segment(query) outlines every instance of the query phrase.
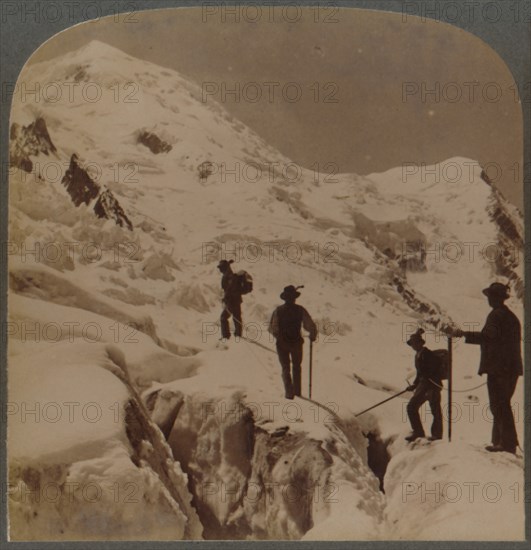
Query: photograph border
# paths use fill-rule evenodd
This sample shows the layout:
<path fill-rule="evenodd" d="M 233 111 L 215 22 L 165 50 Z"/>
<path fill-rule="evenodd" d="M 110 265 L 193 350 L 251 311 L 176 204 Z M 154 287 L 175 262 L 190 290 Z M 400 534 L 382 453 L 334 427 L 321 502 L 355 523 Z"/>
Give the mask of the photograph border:
<path fill-rule="evenodd" d="M 225 6 L 261 5 L 266 6 L 296 5 L 301 7 L 324 6 L 401 13 L 405 18 L 417 16 L 412 7 L 420 6 L 425 18 L 456 26 L 480 38 L 496 52 L 506 64 L 521 92 L 524 130 L 524 206 L 525 246 L 531 242 L 531 135 L 531 0 L 417 0 L 297 1 L 273 2 L 260 0 L 248 2 L 157 0 L 92 0 L 86 3 L 82 0 L 1 0 L 0 5 L 0 83 L 2 87 L 0 153 L 1 178 L 0 195 L 1 268 L 0 281 L 0 316 L 2 330 L 0 352 L 0 400 L 2 419 L 0 423 L 0 471 L 2 494 L 0 501 L 0 548 L 16 547 L 25 550 L 40 548 L 60 548 L 99 549 L 116 548 L 139 549 L 188 548 L 192 545 L 197 549 L 216 547 L 260 547 L 274 550 L 302 545 L 322 550 L 332 548 L 337 550 L 358 549 L 404 549 L 424 548 L 429 544 L 432 549 L 514 549 L 531 548 L 531 422 L 525 422 L 524 466 L 525 472 L 525 541 L 506 542 L 484 541 L 226 541 L 181 541 L 161 542 L 145 541 L 8 542 L 7 503 L 7 452 L 6 447 L 7 425 L 6 419 L 7 391 L 7 306 L 8 276 L 7 271 L 9 127 L 11 100 L 5 93 L 5 83 L 15 83 L 24 65 L 39 46 L 58 33 L 75 25 L 91 21 L 83 18 L 83 10 L 70 8 L 74 5 L 92 4 L 100 6 L 100 16 L 167 8 L 201 8 L 208 5 Z M 483 17 L 470 17 L 456 22 L 437 17 L 450 13 L 444 6 L 469 3 L 478 5 L 476 13 L 480 13 L 486 4 L 496 4 L 503 7 L 500 21 L 490 21 Z M 531 393 L 531 324 L 524 322 L 524 346 L 525 362 L 524 393 L 527 402 Z M 21 7 L 30 15 L 47 3 L 54 3 L 62 15 L 53 21 L 44 21 L 36 16 L 25 18 L 21 16 Z M 531 278 L 530 264 L 525 250 L 525 280 L 524 319 L 528 320 L 527 312 L 531 312 L 531 294 L 528 289 Z M 511 3 L 522 15 L 518 21 L 506 8 Z"/>

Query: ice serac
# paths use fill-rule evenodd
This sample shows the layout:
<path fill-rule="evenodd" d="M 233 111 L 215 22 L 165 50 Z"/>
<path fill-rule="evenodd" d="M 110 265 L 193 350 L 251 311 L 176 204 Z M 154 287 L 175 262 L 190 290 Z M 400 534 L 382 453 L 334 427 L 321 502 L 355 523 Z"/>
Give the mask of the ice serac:
<path fill-rule="evenodd" d="M 379 489 L 379 482 L 367 466 L 365 439 L 354 421 L 318 422 L 319 426 L 312 425 L 312 404 L 301 401 L 305 414 L 296 424 L 275 422 L 274 415 L 264 419 L 257 414 L 257 404 L 247 400 L 242 391 L 228 392 L 223 396 L 201 392 L 183 394 L 175 383 L 145 393 L 144 399 L 153 419 L 166 435 L 175 457 L 188 476 L 190 490 L 194 496 L 193 501 L 204 528 L 204 537 L 210 539 L 280 539 L 297 540 L 307 536 L 311 538 L 379 538 L 383 517 L 384 498 Z M 334 524 L 335 533 L 326 532 Z"/>
<path fill-rule="evenodd" d="M 38 298 L 48 303 L 58 304 L 75 308 L 79 310 L 87 310 L 130 327 L 135 331 L 139 331 L 149 336 L 157 346 L 160 342 L 152 317 L 145 315 L 140 315 L 126 306 L 119 307 L 102 297 L 87 291 L 60 275 L 55 273 L 50 269 L 41 266 L 37 267 L 16 266 L 13 261 L 9 274 L 9 283 L 11 291 L 25 296 Z"/>
<path fill-rule="evenodd" d="M 186 477 L 174 460 L 161 432 L 151 421 L 134 389 L 127 380 L 127 370 L 123 356 L 115 347 L 106 345 L 74 346 L 64 343 L 13 361 L 14 368 L 9 383 L 10 398 L 21 407 L 11 409 L 8 442 L 10 455 L 9 472 L 9 511 L 11 540 L 54 540 L 91 539 L 126 540 L 132 537 L 149 540 L 201 539 L 202 528 L 191 502 Z"/>

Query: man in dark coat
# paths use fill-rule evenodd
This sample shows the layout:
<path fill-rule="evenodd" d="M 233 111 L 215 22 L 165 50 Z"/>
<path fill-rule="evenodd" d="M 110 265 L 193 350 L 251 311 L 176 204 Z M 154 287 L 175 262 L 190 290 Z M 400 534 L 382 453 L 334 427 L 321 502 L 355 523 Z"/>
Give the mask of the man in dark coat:
<path fill-rule="evenodd" d="M 229 319 L 232 315 L 234 324 L 234 336 L 239 338 L 242 334 L 242 314 L 241 309 L 242 297 L 236 274 L 232 270 L 231 265 L 234 261 L 221 260 L 217 267 L 223 275 L 221 281 L 221 285 L 224 292 L 222 301 L 223 305 L 223 310 L 220 319 L 222 339 L 230 339 L 231 335 L 229 325 Z"/>
<path fill-rule="evenodd" d="M 303 339 L 301 333 L 301 326 L 308 331 L 312 342 L 316 340 L 318 331 L 316 325 L 304 307 L 294 303 L 301 293 L 291 284 L 285 288 L 280 297 L 285 303 L 275 309 L 270 320 L 269 331 L 276 339 L 276 346 L 279 359 L 282 369 L 282 374 L 285 390 L 285 397 L 289 399 L 301 395 L 301 366 L 303 355 Z"/>
<path fill-rule="evenodd" d="M 509 308 L 504 303 L 509 296 L 507 286 L 500 283 L 493 283 L 481 292 L 487 296 L 489 305 L 492 309 L 487 318 L 484 326 L 480 332 L 471 331 L 451 330 L 451 334 L 457 337 L 464 336 L 466 343 L 480 345 L 481 355 L 478 375 L 487 374 L 487 384 L 490 408 L 493 416 L 492 444 L 486 447 L 487 451 L 496 452 L 505 451 L 515 454 L 518 441 L 511 404 L 511 399 L 514 393 L 518 378 L 523 372 L 523 368 L 521 352 L 521 328 L 519 320 Z"/>
<path fill-rule="evenodd" d="M 430 440 L 437 440 L 442 439 L 443 425 L 442 421 L 441 396 L 442 383 L 440 372 L 440 363 L 437 356 L 425 346 L 425 341 L 422 336 L 423 330 L 419 329 L 407 340 L 407 344 L 415 350 L 415 366 L 417 375 L 413 384 L 408 389 L 415 392 L 407 405 L 407 411 L 413 432 L 404 439 L 410 442 L 426 435 L 418 412 L 421 406 L 428 401 L 433 417 Z"/>

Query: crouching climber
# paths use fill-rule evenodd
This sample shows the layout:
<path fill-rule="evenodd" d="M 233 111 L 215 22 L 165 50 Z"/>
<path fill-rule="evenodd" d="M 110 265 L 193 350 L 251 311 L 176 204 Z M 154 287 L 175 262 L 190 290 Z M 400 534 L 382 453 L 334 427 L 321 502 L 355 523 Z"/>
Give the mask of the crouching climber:
<path fill-rule="evenodd" d="M 441 404 L 441 395 L 442 383 L 440 371 L 440 362 L 436 354 L 425 346 L 425 341 L 422 336 L 423 330 L 419 329 L 407 340 L 407 344 L 415 350 L 415 366 L 417 374 L 413 384 L 407 388 L 414 393 L 407 406 L 407 413 L 413 432 L 404 439 L 410 442 L 426 435 L 419 414 L 420 407 L 428 400 L 433 417 L 430 440 L 437 440 L 442 439 L 443 426 Z"/>

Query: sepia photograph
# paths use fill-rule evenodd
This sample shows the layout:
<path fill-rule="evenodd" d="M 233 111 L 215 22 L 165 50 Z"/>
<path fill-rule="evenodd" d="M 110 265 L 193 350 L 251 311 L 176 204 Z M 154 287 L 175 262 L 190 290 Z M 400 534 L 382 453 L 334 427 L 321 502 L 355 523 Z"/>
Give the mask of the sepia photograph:
<path fill-rule="evenodd" d="M 50 37 L 27 60 L 15 83 L 2 83 L 10 101 L 9 134 L 7 268 L 7 485 L 8 541 L 525 541 L 524 431 L 527 418 L 524 388 L 524 102 L 530 99 L 501 55 L 478 36 L 423 10 L 424 2 L 402 2 L 402 11 L 391 12 L 324 4 L 248 5 L 206 2 L 198 6 L 96 13 L 94 1 L 84 20 Z M 469 15 L 489 21 L 511 3 L 467 2 Z M 20 4 L 9 3 L 4 14 L 21 17 Z"/>

